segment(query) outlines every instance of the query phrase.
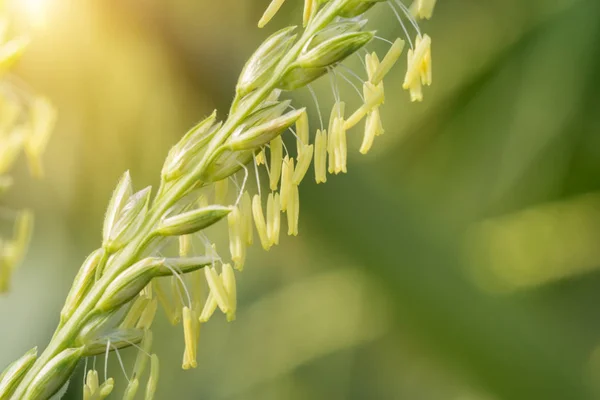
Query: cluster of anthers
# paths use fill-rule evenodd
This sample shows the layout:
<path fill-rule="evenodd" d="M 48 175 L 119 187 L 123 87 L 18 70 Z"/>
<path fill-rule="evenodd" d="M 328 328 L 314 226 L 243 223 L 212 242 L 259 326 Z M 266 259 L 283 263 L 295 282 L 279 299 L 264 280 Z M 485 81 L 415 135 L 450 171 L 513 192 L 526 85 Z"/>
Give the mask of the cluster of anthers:
<path fill-rule="evenodd" d="M 59 326 L 47 349 L 38 358 L 35 351 L 28 353 L 9 367 L 0 381 L 0 398 L 25 399 L 45 399 L 59 391 L 81 359 L 105 355 L 104 383 L 99 385 L 97 369 L 93 366 L 84 379 L 84 399 L 104 399 L 114 388 L 106 367 L 109 355 L 114 350 L 120 362 L 119 349 L 134 346 L 139 350 L 132 374 L 123 371 L 128 381 L 124 399 L 133 399 L 150 359 L 150 375 L 146 388 L 146 399 L 153 399 L 158 375 L 158 358 L 152 352 L 152 334 L 150 330 L 159 303 L 173 325 L 182 322 L 185 348 L 182 365 L 184 369 L 196 367 L 197 343 L 201 324 L 207 322 L 218 308 L 231 322 L 236 316 L 236 289 L 235 270 L 243 271 L 247 247 L 253 243 L 256 229 L 261 246 L 266 250 L 279 243 L 283 212 L 287 217 L 287 234 L 298 235 L 299 187 L 313 163 L 316 183 L 325 183 L 328 175 L 347 172 L 347 132 L 364 120 L 364 137 L 359 152 L 367 154 L 376 136 L 383 134 L 379 108 L 384 102 L 383 79 L 400 57 L 405 43 L 403 39 L 387 42 L 392 45 L 381 61 L 376 53 L 358 54 L 376 36 L 374 32 L 362 30 L 366 23 L 365 12 L 375 5 L 387 3 L 400 22 L 410 46 L 404 86 L 415 101 L 422 98 L 421 86 L 431 84 L 431 39 L 420 32 L 415 16 L 429 18 L 434 4 L 433 0 L 417 0 L 409 9 L 398 0 L 305 0 L 304 31 L 299 37 L 294 26 L 271 34 L 248 60 L 239 78 L 232 107 L 226 120 L 218 123 L 216 111 L 189 131 L 169 152 L 161 173 L 161 184 L 153 201 L 150 187 L 134 193 L 129 172 L 122 177 L 114 192 L 105 217 L 102 247 L 92 253 L 81 267 L 63 308 Z M 279 100 L 282 92 L 308 87 L 314 98 L 320 124 L 312 140 L 306 108 L 295 109 L 289 100 Z M 324 126 L 317 99 L 309 84 L 327 73 L 331 78 L 335 101 L 328 126 Z M 362 81 L 362 93 L 356 88 L 363 104 L 347 116 L 336 83 L 337 75 L 352 83 L 347 74 Z M 229 262 L 224 261 L 204 230 L 226 217 L 229 229 Z M 359 55 L 366 69 L 365 80 L 341 63 L 353 54 Z M 259 170 L 264 167 L 268 176 L 269 188 L 264 212 Z M 270 20 L 284 1 L 273 0 L 260 22 L 261 27 Z M 289 130 L 296 139 L 295 158 L 284 143 L 281 135 Z M 252 196 L 247 189 L 250 175 L 256 175 L 257 192 Z M 402 19 L 409 21 L 416 31 L 416 40 L 412 40 Z M 236 186 L 235 192 L 229 190 L 230 181 Z"/>
<path fill-rule="evenodd" d="M 0 196 L 13 185 L 13 180 L 8 173 L 21 153 L 26 154 L 32 176 L 40 177 L 43 173 L 41 159 L 54 125 L 55 111 L 51 104 L 44 98 L 36 95 L 22 82 L 9 72 L 14 63 L 20 59 L 30 42 L 28 35 L 17 31 L 11 23 L 9 10 L 0 4 Z M 29 210 L 14 211 L 0 206 L 0 220 L 15 221 L 13 238 L 0 238 L 0 294 L 8 291 L 14 271 L 22 259 L 28 246 L 33 223 L 33 215 Z"/>

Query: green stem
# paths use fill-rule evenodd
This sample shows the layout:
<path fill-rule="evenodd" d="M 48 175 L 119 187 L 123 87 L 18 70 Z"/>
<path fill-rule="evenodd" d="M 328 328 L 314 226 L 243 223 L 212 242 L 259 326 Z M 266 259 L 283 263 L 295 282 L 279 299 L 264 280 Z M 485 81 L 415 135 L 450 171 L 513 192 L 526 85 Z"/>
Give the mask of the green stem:
<path fill-rule="evenodd" d="M 215 152 L 227 139 L 239 124 L 259 106 L 275 88 L 277 84 L 291 64 L 296 60 L 304 46 L 311 36 L 326 26 L 337 16 L 339 12 L 350 0 L 334 0 L 323 8 L 313 21 L 309 25 L 299 40 L 280 61 L 271 78 L 234 112 L 227 120 L 209 144 L 204 156 L 193 171 L 184 177 L 167 191 L 159 194 L 149 213 L 149 217 L 137 236 L 129 243 L 105 271 L 104 275 L 97 281 L 69 320 L 57 330 L 51 341 L 20 383 L 12 397 L 13 400 L 23 399 L 27 389 L 35 377 L 40 371 L 52 358 L 65 349 L 69 348 L 82 328 L 92 315 L 96 304 L 108 286 L 116 277 L 119 273 L 136 262 L 141 248 L 146 244 L 154 226 L 170 207 L 195 185 L 208 166 Z"/>

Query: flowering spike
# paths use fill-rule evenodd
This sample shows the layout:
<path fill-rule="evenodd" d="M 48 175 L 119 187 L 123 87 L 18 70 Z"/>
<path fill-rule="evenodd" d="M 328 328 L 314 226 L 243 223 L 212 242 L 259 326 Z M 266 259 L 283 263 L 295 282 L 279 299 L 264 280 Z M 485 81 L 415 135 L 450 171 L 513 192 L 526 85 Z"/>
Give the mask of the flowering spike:
<path fill-rule="evenodd" d="M 185 370 L 198 367 L 196 359 L 197 350 L 198 322 L 196 317 L 194 311 L 187 307 L 183 307 L 183 322 L 185 346 L 184 356 L 182 368 Z"/>
<path fill-rule="evenodd" d="M 283 158 L 283 142 L 280 136 L 278 136 L 272 140 L 270 144 L 271 155 L 270 176 L 270 189 L 273 191 L 277 190 L 278 185 L 281 171 L 281 166 Z"/>
<path fill-rule="evenodd" d="M 326 176 L 327 172 L 326 168 L 327 158 L 327 131 L 323 130 L 317 130 L 315 141 L 315 153 L 314 157 L 315 161 L 315 175 L 316 183 L 325 183 L 327 179 Z"/>
<path fill-rule="evenodd" d="M 271 245 L 268 237 L 266 224 L 262 208 L 260 196 L 258 194 L 254 196 L 252 203 L 252 208 L 255 225 L 258 232 L 262 247 L 267 251 L 270 249 Z"/>
<path fill-rule="evenodd" d="M 291 187 L 293 179 L 294 171 L 294 159 L 286 155 L 283 161 L 282 165 L 281 186 L 280 203 L 282 211 L 287 211 L 288 204 Z"/>
<path fill-rule="evenodd" d="M 313 158 L 313 145 L 304 145 L 298 159 L 298 163 L 294 172 L 293 176 L 292 181 L 294 185 L 299 185 L 307 172 Z"/>
<path fill-rule="evenodd" d="M 235 278 L 235 274 L 230 264 L 223 264 L 221 277 L 222 279 L 224 288 L 228 296 L 228 301 L 230 305 L 230 309 L 226 316 L 229 322 L 233 321 L 236 317 L 237 301 L 236 282 Z"/>
<path fill-rule="evenodd" d="M 405 41 L 399 38 L 397 38 L 380 64 L 373 74 L 370 78 L 371 83 L 375 85 L 379 84 L 383 78 L 390 70 L 399 58 L 405 45 Z"/>
<path fill-rule="evenodd" d="M 273 18 L 285 1 L 286 0 L 272 0 L 271 2 L 265 11 L 258 23 L 258 28 L 262 28 Z"/>

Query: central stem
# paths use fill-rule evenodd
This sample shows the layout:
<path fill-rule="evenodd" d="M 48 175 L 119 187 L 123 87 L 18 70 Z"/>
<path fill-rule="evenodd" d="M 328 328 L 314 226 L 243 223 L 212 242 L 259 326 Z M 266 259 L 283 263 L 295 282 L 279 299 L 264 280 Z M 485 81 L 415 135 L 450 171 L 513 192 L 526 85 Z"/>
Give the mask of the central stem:
<path fill-rule="evenodd" d="M 321 10 L 307 28 L 301 37 L 282 59 L 278 64 L 270 79 L 260 88 L 255 91 L 227 120 L 209 144 L 203 158 L 191 172 L 183 177 L 167 191 L 156 198 L 146 222 L 135 237 L 122 251 L 112 263 L 101 279 L 97 281 L 73 314 L 65 324 L 58 329 L 51 341 L 20 383 L 12 397 L 13 400 L 19 400 L 23 399 L 28 387 L 43 367 L 54 357 L 62 351 L 72 346 L 75 338 L 92 315 L 96 304 L 110 283 L 115 279 L 118 274 L 136 262 L 139 255 L 139 250 L 146 241 L 158 221 L 176 201 L 180 199 L 189 189 L 195 185 L 208 166 L 214 153 L 229 137 L 242 121 L 260 105 L 275 88 L 289 67 L 298 57 L 302 49 L 311 37 L 330 23 L 350 0 L 334 0 Z"/>

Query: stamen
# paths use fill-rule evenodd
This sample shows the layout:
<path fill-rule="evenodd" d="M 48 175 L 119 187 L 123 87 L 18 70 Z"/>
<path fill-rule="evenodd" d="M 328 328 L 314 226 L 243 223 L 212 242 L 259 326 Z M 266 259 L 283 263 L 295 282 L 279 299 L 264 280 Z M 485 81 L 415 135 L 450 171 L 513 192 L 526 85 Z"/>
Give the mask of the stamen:
<path fill-rule="evenodd" d="M 230 322 L 236 319 L 237 299 L 235 273 L 229 264 L 223 264 L 221 277 L 223 281 L 223 285 L 227 293 L 230 306 L 230 312 L 226 314 L 227 321 Z"/>
<path fill-rule="evenodd" d="M 269 5 L 261 18 L 258 23 L 258 27 L 261 28 L 263 27 L 273 18 L 285 1 L 286 0 L 273 0 Z"/>
<path fill-rule="evenodd" d="M 258 164 L 256 160 L 256 156 L 254 155 L 253 154 L 254 161 L 255 173 L 258 191 L 258 194 L 260 197 L 261 193 L 261 188 L 259 174 L 258 168 Z"/>
<path fill-rule="evenodd" d="M 252 203 L 252 208 L 254 220 L 259 236 L 261 243 L 262 247 L 267 251 L 270 249 L 271 245 L 268 237 L 266 224 L 264 216 L 262 209 L 261 200 L 260 194 L 254 196 Z"/>
<path fill-rule="evenodd" d="M 317 130 L 315 141 L 315 153 L 314 157 L 315 161 L 315 175 L 316 183 L 325 183 L 327 179 L 326 180 L 327 169 L 326 171 L 327 155 L 327 131 Z"/>
<path fill-rule="evenodd" d="M 270 187 L 272 191 L 276 191 L 278 186 L 281 170 L 281 165 L 283 157 L 283 142 L 281 136 L 277 136 L 276 138 L 271 141 L 270 152 L 271 156 Z"/>
<path fill-rule="evenodd" d="M 291 187 L 293 179 L 294 171 L 294 159 L 287 157 L 283 161 L 282 167 L 281 188 L 280 193 L 281 210 L 285 212 L 288 207 L 288 201 L 290 194 Z"/>

